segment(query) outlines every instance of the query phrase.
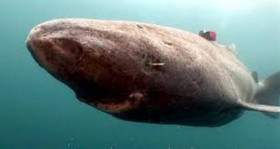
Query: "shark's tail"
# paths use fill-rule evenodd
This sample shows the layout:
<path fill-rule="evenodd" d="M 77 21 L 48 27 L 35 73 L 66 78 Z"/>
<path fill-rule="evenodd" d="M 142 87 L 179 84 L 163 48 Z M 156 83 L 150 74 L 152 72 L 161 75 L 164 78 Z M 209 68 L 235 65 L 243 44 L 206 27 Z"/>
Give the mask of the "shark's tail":
<path fill-rule="evenodd" d="M 279 118 L 280 114 L 279 98 L 280 94 L 280 72 L 278 72 L 274 74 L 263 80 L 258 83 L 259 85 L 259 89 L 254 98 L 254 103 L 250 103 L 242 102 L 241 104 L 245 107 L 251 110 L 254 110 L 261 111 L 266 115 L 272 118 Z"/>

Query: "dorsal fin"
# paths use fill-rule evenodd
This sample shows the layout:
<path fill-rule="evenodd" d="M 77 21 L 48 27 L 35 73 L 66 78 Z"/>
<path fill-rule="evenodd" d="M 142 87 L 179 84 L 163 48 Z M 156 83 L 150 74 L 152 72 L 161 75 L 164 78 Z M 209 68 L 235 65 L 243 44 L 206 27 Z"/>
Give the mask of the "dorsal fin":
<path fill-rule="evenodd" d="M 237 55 L 236 46 L 234 43 L 229 44 L 231 45 L 226 46 L 227 49 L 236 55 Z"/>
<path fill-rule="evenodd" d="M 258 83 L 258 75 L 256 71 L 253 71 L 251 74 L 255 82 Z"/>

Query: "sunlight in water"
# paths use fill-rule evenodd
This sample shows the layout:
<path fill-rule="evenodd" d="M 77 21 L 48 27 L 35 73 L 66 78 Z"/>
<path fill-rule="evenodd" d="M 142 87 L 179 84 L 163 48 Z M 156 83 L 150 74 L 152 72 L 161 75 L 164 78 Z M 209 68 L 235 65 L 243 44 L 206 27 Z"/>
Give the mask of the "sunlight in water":
<path fill-rule="evenodd" d="M 267 2 L 256 1 L 252 0 L 245 0 L 241 1 L 233 0 L 206 0 L 205 1 L 191 0 L 185 1 L 187 0 L 156 0 L 152 1 L 138 0 L 136 2 L 138 4 L 143 4 L 147 5 L 147 2 L 149 5 L 153 5 L 170 8 L 170 6 L 184 9 L 193 8 L 202 9 L 200 8 L 209 9 L 213 9 L 218 11 L 222 11 L 226 13 L 230 13 L 230 15 L 242 13 L 252 13 L 257 7 L 261 7 L 265 5 L 267 6 L 269 5 L 274 7 L 279 4 L 280 4 L 280 2 L 275 1 L 267 3 Z M 135 0 L 133 2 L 135 5 Z"/>
<path fill-rule="evenodd" d="M 245 11 L 243 10 L 249 11 L 253 9 L 255 6 L 256 8 L 256 2 L 254 1 L 235 1 L 231 0 L 231 1 L 218 0 L 214 0 L 213 3 L 215 5 L 219 8 L 223 9 L 227 11 Z"/>

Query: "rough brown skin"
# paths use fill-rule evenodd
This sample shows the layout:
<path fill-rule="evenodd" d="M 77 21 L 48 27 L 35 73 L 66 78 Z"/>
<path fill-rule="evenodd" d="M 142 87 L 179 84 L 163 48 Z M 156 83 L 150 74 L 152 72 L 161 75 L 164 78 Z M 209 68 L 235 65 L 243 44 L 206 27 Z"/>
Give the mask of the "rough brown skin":
<path fill-rule="evenodd" d="M 249 72 L 239 61 L 234 54 L 199 36 L 188 32 L 167 27 L 133 22 L 119 21 L 108 21 L 81 19 L 61 19 L 47 22 L 36 26 L 31 32 L 27 41 L 28 48 L 36 61 L 51 74 L 74 90 L 78 99 L 96 108 L 121 119 L 140 122 L 175 124 L 198 126 L 217 126 L 225 124 L 237 118 L 243 113 L 243 108 L 237 103 L 240 96 L 249 99 L 247 93 L 254 89 L 254 82 Z M 247 81 L 245 86 L 239 85 L 243 80 Z M 243 90 L 242 94 L 239 90 Z"/>

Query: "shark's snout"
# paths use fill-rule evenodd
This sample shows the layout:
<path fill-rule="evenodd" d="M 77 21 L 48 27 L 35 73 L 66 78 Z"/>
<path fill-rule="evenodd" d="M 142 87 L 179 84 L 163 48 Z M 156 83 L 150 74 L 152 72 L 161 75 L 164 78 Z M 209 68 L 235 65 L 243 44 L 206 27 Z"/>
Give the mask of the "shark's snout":
<path fill-rule="evenodd" d="M 26 43 L 29 50 L 32 54 L 39 64 L 46 68 L 51 69 L 53 70 L 51 71 L 56 71 L 61 68 L 59 67 L 68 67 L 76 64 L 79 60 L 82 55 L 82 46 L 74 39 L 70 37 L 63 34 L 63 29 L 58 30 L 54 30 L 56 29 L 56 24 L 52 23 L 46 23 L 37 26 L 33 28 L 29 35 L 27 40 Z"/>
<path fill-rule="evenodd" d="M 78 96 L 86 95 L 88 90 L 91 90 L 92 86 L 88 85 L 92 82 L 86 78 L 88 77 L 82 75 L 85 73 L 83 69 L 82 70 L 78 67 L 81 62 L 83 58 L 84 53 L 84 49 L 81 43 L 75 37 L 70 35 L 69 31 L 66 26 L 63 25 L 63 21 L 51 21 L 39 25 L 33 28 L 30 33 L 26 41 L 26 45 L 31 54 L 37 63 L 46 70 L 57 79 L 61 81 L 69 86 L 76 92 Z"/>

